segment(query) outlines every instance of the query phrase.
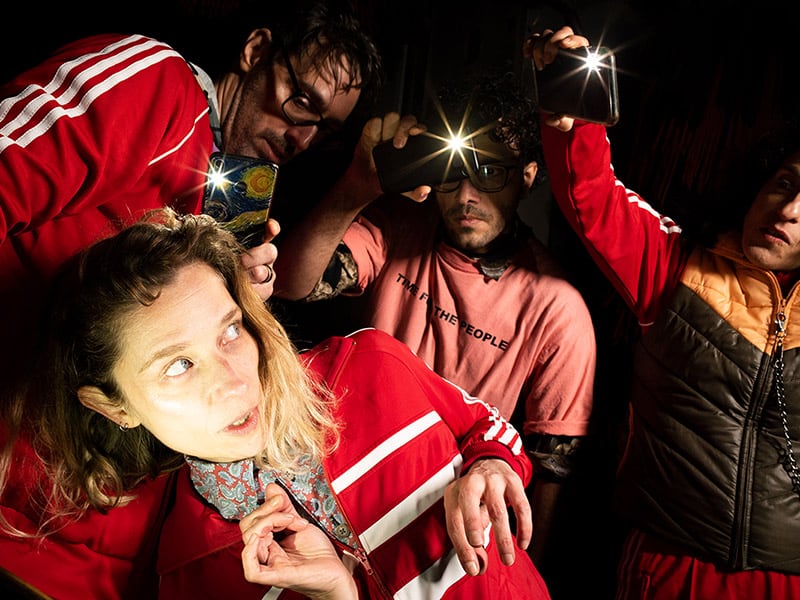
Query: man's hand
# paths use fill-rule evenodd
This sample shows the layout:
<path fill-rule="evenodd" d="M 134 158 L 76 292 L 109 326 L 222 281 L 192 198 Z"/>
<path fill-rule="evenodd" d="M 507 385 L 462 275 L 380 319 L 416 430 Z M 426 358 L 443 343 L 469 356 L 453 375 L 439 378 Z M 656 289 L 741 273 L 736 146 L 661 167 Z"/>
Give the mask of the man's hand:
<path fill-rule="evenodd" d="M 511 565 L 515 559 L 515 545 L 509 522 L 508 506 L 514 510 L 517 523 L 517 547 L 524 551 L 530 543 L 532 532 L 532 521 L 530 505 L 521 479 L 506 461 L 498 459 L 486 459 L 475 462 L 466 474 L 450 484 L 445 491 L 444 501 L 448 533 L 461 563 L 468 575 L 477 575 L 483 573 L 487 565 L 486 542 L 487 528 L 491 525 L 501 559 L 504 564 Z"/>
<path fill-rule="evenodd" d="M 426 131 L 426 126 L 417 122 L 416 116 L 410 115 L 400 116 L 397 112 L 391 112 L 382 117 L 376 117 L 368 120 L 362 131 L 362 135 L 356 148 L 351 168 L 355 165 L 360 165 L 363 177 L 368 177 L 374 186 L 374 196 L 380 195 L 381 191 L 376 169 L 372 154 L 374 147 L 380 143 L 391 140 L 396 149 L 405 146 L 408 137 Z M 420 186 L 415 189 L 405 193 L 403 195 L 417 202 L 425 201 L 431 190 L 430 186 Z"/>
<path fill-rule="evenodd" d="M 537 70 L 542 70 L 555 59 L 559 48 L 572 49 L 588 46 L 589 42 L 586 37 L 575 34 L 570 26 L 566 26 L 554 31 L 546 29 L 541 33 L 536 33 L 526 39 L 523 46 L 523 56 L 532 60 Z M 574 118 L 561 115 L 554 115 L 543 115 L 545 124 L 561 131 L 570 131 L 574 124 Z"/>
<path fill-rule="evenodd" d="M 263 243 L 248 250 L 241 255 L 242 265 L 247 269 L 250 280 L 259 296 L 265 301 L 271 297 L 274 289 L 275 274 L 274 266 L 278 253 L 277 247 L 271 241 L 277 236 L 280 231 L 279 223 L 274 219 L 268 219 L 265 228 L 265 235 Z"/>
<path fill-rule="evenodd" d="M 277 484 L 268 484 L 266 491 L 266 502 L 239 522 L 245 546 L 242 555 L 244 574 L 247 581 L 263 585 L 291 589 L 314 599 L 325 600 L 351 600 L 358 597 L 355 583 L 350 573 L 339 558 L 331 542 L 323 531 L 298 515 L 285 491 Z"/>

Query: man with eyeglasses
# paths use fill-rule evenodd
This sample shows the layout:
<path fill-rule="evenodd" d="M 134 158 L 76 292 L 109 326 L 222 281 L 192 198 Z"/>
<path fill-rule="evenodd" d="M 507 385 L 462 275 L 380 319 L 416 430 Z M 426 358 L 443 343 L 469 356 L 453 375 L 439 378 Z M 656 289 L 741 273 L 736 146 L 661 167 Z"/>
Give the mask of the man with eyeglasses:
<path fill-rule="evenodd" d="M 438 373 L 480 399 L 495 405 L 504 418 L 517 417 L 538 476 L 530 489 L 535 523 L 531 557 L 540 564 L 547 547 L 547 529 L 554 511 L 560 483 L 570 473 L 579 443 L 587 433 L 592 404 L 596 349 L 592 320 L 583 299 L 516 211 L 540 176 L 541 154 L 538 119 L 531 101 L 511 75 L 489 76 L 442 89 L 439 98 L 449 123 L 459 125 L 468 105 L 471 132 L 484 131 L 469 140 L 479 163 L 459 165 L 456 177 L 400 195 L 382 194 L 374 169 L 369 183 L 334 205 L 325 199 L 282 240 L 280 269 L 275 295 L 314 302 L 339 295 L 360 296 L 362 325 L 382 329 L 406 343 Z M 375 126 L 374 144 L 385 136 L 375 120 L 364 128 Z M 447 128 L 431 127 L 434 132 Z"/>
<path fill-rule="evenodd" d="M 143 35 L 98 35 L 74 41 L 0 87 L 0 263 L 0 317 L 6 340 L 0 358 L 5 393 L 37 374 L 26 373 L 31 323 L 48 291 L 49 280 L 62 263 L 85 246 L 122 228 L 149 210 L 168 205 L 183 213 L 200 213 L 208 160 L 214 150 L 271 161 L 283 165 L 343 126 L 359 101 L 368 101 L 376 92 L 381 70 L 379 54 L 346 2 L 297 0 L 290 3 L 246 2 L 245 23 L 261 25 L 242 38 L 234 67 L 214 79 L 167 44 Z M 170 495 L 168 476 L 152 479 L 144 471 L 134 499 L 103 514 L 91 508 L 82 513 L 77 506 L 49 506 L 46 490 L 54 474 L 47 473 L 23 431 L 14 448 L 16 468 L 0 490 L 0 566 L 51 596 L 63 599 L 156 598 L 155 547 Z M 265 227 L 265 242 L 241 256 L 262 299 L 271 296 L 276 248 L 270 241 L 279 228 L 274 220 Z M 17 415 L 0 415 L 0 442 L 6 443 Z M 24 534 L 39 534 L 42 527 L 48 534 L 43 540 L 32 542 Z M 35 419 L 35 406 L 25 418 Z"/>

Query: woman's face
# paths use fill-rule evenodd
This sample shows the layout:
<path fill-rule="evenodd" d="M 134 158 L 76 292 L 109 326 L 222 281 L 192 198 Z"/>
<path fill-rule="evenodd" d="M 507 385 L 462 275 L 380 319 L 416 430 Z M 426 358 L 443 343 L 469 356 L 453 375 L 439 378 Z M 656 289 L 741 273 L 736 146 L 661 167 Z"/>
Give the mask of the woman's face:
<path fill-rule="evenodd" d="M 228 292 L 220 275 L 203 262 L 182 267 L 173 283 L 163 288 L 161 295 L 152 305 L 138 309 L 126 318 L 122 331 L 122 357 L 115 367 L 114 376 L 127 402 L 128 425 L 143 425 L 164 444 L 176 451 L 213 462 L 230 462 L 258 455 L 265 446 L 265 434 L 259 411 L 262 393 L 258 370 L 258 349 L 254 339 L 243 327 L 241 310 Z"/>

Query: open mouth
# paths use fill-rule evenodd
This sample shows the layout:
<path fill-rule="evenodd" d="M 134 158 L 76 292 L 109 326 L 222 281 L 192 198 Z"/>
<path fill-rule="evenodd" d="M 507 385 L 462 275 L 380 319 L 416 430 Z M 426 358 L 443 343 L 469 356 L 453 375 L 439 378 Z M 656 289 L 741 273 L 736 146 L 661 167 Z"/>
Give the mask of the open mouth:
<path fill-rule="evenodd" d="M 225 430 L 228 431 L 234 431 L 246 429 L 249 425 L 255 421 L 256 412 L 253 408 L 226 427 Z"/>
<path fill-rule="evenodd" d="M 231 426 L 237 427 L 242 425 L 248 421 L 252 415 L 249 413 L 240 419 L 232 423 Z"/>
<path fill-rule="evenodd" d="M 771 227 L 762 227 L 762 232 L 765 236 L 774 238 L 779 240 L 787 244 L 789 243 L 789 239 L 783 232 Z"/>

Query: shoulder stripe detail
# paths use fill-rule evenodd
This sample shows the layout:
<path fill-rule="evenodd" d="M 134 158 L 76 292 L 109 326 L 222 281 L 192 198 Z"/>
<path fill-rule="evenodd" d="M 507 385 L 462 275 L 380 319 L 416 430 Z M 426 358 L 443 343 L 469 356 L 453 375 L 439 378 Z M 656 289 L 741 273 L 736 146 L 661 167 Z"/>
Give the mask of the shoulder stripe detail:
<path fill-rule="evenodd" d="M 416 519 L 431 506 L 440 500 L 443 496 L 446 486 L 458 477 L 463 463 L 463 458 L 460 454 L 456 454 L 450 463 L 432 476 L 363 532 L 360 537 L 367 551 L 371 552 L 407 526 Z"/>
<path fill-rule="evenodd" d="M 186 135 L 174 146 L 167 151 L 149 161 L 148 166 L 155 164 L 167 156 L 175 152 L 183 146 L 194 134 L 198 122 L 209 112 L 209 108 L 207 107 L 199 113 L 195 118 L 192 127 L 188 130 Z"/>
<path fill-rule="evenodd" d="M 635 192 L 625 187 L 621 181 L 615 179 L 615 186 L 624 188 L 629 203 L 636 204 L 638 208 L 650 214 L 658 219 L 660 224 L 660 228 L 664 233 L 671 234 L 680 234 L 683 230 L 669 217 L 661 214 Z"/>
<path fill-rule="evenodd" d="M 501 443 L 508 446 L 514 456 L 518 456 L 524 452 L 522 441 L 518 431 L 507 421 L 499 414 L 499 410 L 494 406 L 476 397 L 471 395 L 458 385 L 448 380 L 449 384 L 458 389 L 461 393 L 465 403 L 480 404 L 484 406 L 489 414 L 488 416 L 492 423 L 491 427 L 487 430 L 483 437 L 483 441 L 493 441 Z"/>
<path fill-rule="evenodd" d="M 431 411 L 402 429 L 384 441 L 360 460 L 353 466 L 330 483 L 334 492 L 339 493 L 361 477 L 365 473 L 390 454 L 410 441 L 435 424 L 441 422 L 441 418 L 435 411 Z"/>
<path fill-rule="evenodd" d="M 83 114 L 92 102 L 121 82 L 165 59 L 178 56 L 177 52 L 160 42 L 141 36 L 132 36 L 109 46 L 100 52 L 84 56 L 64 64 L 57 71 L 53 79 L 45 86 L 29 86 L 18 95 L 0 102 L 0 120 L 13 112 L 17 115 L 0 128 L 0 152 L 13 143 L 25 147 L 47 131 L 55 122 L 64 117 L 77 117 Z"/>

